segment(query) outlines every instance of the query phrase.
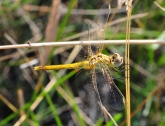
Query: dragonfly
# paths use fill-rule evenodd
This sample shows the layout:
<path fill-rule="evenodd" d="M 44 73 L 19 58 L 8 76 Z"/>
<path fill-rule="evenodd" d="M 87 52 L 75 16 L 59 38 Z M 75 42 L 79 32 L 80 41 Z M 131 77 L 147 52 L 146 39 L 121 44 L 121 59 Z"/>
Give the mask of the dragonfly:
<path fill-rule="evenodd" d="M 114 82 L 110 72 L 113 70 L 117 72 L 118 72 L 120 67 L 124 65 L 123 57 L 121 56 L 117 53 L 115 53 L 109 56 L 102 53 L 103 47 L 104 49 L 104 44 L 100 41 L 105 39 L 105 30 L 106 26 L 110 13 L 110 4 L 108 3 L 104 3 L 100 9 L 98 15 L 96 15 L 92 21 L 88 19 L 85 20 L 84 23 L 82 31 L 83 36 L 82 34 L 81 40 L 84 41 L 89 41 L 89 43 L 85 45 L 81 45 L 80 50 L 76 58 L 77 63 L 67 64 L 56 65 L 42 66 L 38 66 L 34 67 L 34 70 L 50 70 L 71 69 L 77 69 L 81 70 L 76 74 L 76 78 L 75 82 L 76 82 L 80 98 L 82 99 L 93 112 L 89 113 L 88 115 L 95 120 L 101 115 L 97 114 L 100 113 L 100 105 L 104 106 L 108 111 L 112 108 L 116 110 L 120 111 L 124 108 L 125 104 L 125 99 L 123 95 Z M 90 40 L 98 40 L 99 44 L 90 44 Z"/>

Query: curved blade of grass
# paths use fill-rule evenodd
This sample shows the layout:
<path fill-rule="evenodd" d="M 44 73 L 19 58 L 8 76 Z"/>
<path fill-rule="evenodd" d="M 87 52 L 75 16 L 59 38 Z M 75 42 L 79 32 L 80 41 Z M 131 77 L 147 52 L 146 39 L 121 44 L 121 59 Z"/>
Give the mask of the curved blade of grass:
<path fill-rule="evenodd" d="M 0 126 L 2 126 L 6 124 L 11 120 L 18 115 L 19 115 L 22 110 L 28 109 L 31 104 L 32 103 L 27 102 L 29 103 L 26 104 L 21 108 L 17 110 L 17 112 L 11 114 L 7 117 L 4 119 L 0 121 Z"/>
<path fill-rule="evenodd" d="M 45 95 L 47 102 L 48 102 L 53 114 L 55 120 L 58 126 L 62 126 L 62 123 L 60 119 L 56 110 L 57 110 L 50 97 L 48 93 L 45 93 Z"/>
<path fill-rule="evenodd" d="M 81 126 L 85 126 L 86 125 L 83 120 L 81 116 L 80 111 L 78 106 L 74 100 L 73 96 L 69 94 L 72 94 L 70 93 L 66 93 L 64 89 L 61 87 L 57 87 L 56 89 L 62 96 L 66 96 L 64 98 L 73 109 L 77 116 L 79 123 Z"/>
<path fill-rule="evenodd" d="M 76 114 L 78 118 L 78 120 L 80 124 L 80 125 L 84 126 L 85 124 L 82 118 L 79 113 L 80 113 L 79 107 L 78 106 L 74 100 L 74 97 L 71 92 L 65 84 L 62 86 L 64 87 L 66 95 L 63 94 L 62 92 L 61 94 L 58 90 L 57 88 L 57 90 L 63 97 L 68 103 L 69 104 L 70 104 L 73 109 Z M 65 95 L 69 96 L 67 97 L 69 100 L 68 102 L 65 97 L 67 96 Z M 53 70 L 52 73 L 52 75 L 53 73 L 55 77 L 56 76 Z M 60 90 L 62 90 L 63 91 L 61 87 Z M 69 103 L 73 103 L 71 104 Z"/>
<path fill-rule="evenodd" d="M 32 119 L 35 126 L 40 126 L 40 125 L 37 119 L 35 114 L 32 112 L 30 114 Z"/>

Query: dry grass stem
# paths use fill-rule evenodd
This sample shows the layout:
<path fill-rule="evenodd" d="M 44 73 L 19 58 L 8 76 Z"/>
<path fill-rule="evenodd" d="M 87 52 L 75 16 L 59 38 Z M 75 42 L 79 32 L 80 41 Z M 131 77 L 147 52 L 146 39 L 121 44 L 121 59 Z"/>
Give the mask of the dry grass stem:
<path fill-rule="evenodd" d="M 127 18 L 126 33 L 126 39 L 125 54 L 125 83 L 126 87 L 125 85 L 126 89 L 126 112 L 127 122 L 127 126 L 130 126 L 131 124 L 131 119 L 130 115 L 131 111 L 130 100 L 130 24 L 131 20 L 130 16 L 131 18 L 132 8 L 132 0 L 125 0 L 122 1 L 121 6 L 123 2 L 124 1 L 124 2 L 126 6 L 127 14 Z"/>
<path fill-rule="evenodd" d="M 68 41 L 64 42 L 46 42 L 38 43 L 22 44 L 12 45 L 8 45 L 0 46 L 0 50 L 7 49 L 25 48 L 33 48 L 40 47 L 55 46 L 69 46 L 82 45 L 86 45 L 90 42 L 88 41 Z M 145 45 L 152 44 L 158 44 L 163 45 L 165 44 L 165 40 L 130 40 L 130 44 L 141 44 Z M 105 44 L 111 44 L 116 45 L 125 44 L 126 42 L 126 40 L 102 40 L 101 42 Z M 91 40 L 90 43 L 91 44 L 100 44 L 100 41 Z"/>
<path fill-rule="evenodd" d="M 165 11 L 165 8 L 161 7 L 155 0 L 154 4 L 162 10 Z"/>

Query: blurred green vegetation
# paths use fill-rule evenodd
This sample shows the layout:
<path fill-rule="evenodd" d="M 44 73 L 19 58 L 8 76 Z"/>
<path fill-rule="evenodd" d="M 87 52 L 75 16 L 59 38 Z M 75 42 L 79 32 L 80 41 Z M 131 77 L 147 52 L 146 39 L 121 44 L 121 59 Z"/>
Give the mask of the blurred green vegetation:
<path fill-rule="evenodd" d="M 15 49 L 1 50 L 0 57 L 0 68 L 1 72 L 0 81 L 0 125 L 11 126 L 19 122 L 17 121 L 23 119 L 22 125 L 28 126 L 31 125 L 44 125 L 53 125 L 57 126 L 66 125 L 86 125 L 86 118 L 82 117 L 81 109 L 83 106 L 78 95 L 75 82 L 76 70 L 56 71 L 41 71 L 39 72 L 33 71 L 33 66 L 39 65 L 40 61 L 39 58 L 45 54 L 44 48 L 27 49 Z M 158 125 L 165 126 L 165 90 L 165 49 L 164 45 L 149 44 L 151 45 L 142 44 L 140 45 L 130 45 L 131 73 L 131 111 L 133 112 L 146 98 L 150 97 L 144 105 L 139 107 L 139 110 L 135 113 L 131 120 L 131 124 L 134 126 L 148 125 L 153 126 Z M 44 42 L 46 37 L 45 33 L 50 15 L 50 9 L 52 6 L 52 1 L 36 0 L 6 0 L 0 2 L 0 45 L 11 45 L 12 40 L 18 44 L 22 44 L 28 42 Z M 132 15 L 143 13 L 147 13 L 149 15 L 141 18 L 133 19 L 131 22 L 131 39 L 143 39 L 147 40 L 152 39 L 165 39 L 165 12 L 161 10 L 155 5 L 153 0 L 147 1 L 134 0 Z M 69 12 L 73 9 L 99 9 L 105 1 L 110 2 L 112 8 L 116 8 L 116 0 L 100 0 L 102 1 L 88 0 L 62 0 L 61 4 L 68 7 L 68 11 L 60 17 L 57 29 L 54 41 L 61 41 L 68 37 L 75 35 L 81 32 L 84 18 L 93 19 L 94 15 L 75 15 Z M 72 51 L 73 48 L 59 47 L 55 47 L 49 55 L 49 59 L 48 64 L 64 64 Z M 105 36 L 105 39 L 115 40 L 120 39 L 125 40 L 125 36 L 126 22 L 122 22 L 107 28 Z M 112 75 L 116 84 L 123 94 L 125 95 L 125 88 L 124 71 L 120 73 L 112 73 Z M 124 56 L 124 45 L 106 45 L 103 53 L 108 55 L 117 52 Z M 112 110 L 112 114 L 117 123 L 120 124 L 126 119 L 125 114 L 125 110 L 118 112 Z M 126 12 L 124 11 L 115 15 L 114 21 L 121 18 L 126 17 Z M 35 10 L 31 7 L 44 7 L 48 7 L 47 12 L 42 8 Z M 161 6 L 165 5 L 165 1 L 157 1 Z M 95 125 L 103 125 L 100 119 Z M 106 125 L 114 125 L 111 120 Z M 80 38 L 75 38 L 70 40 L 77 40 Z M 27 8 L 28 4 L 31 8 Z"/>

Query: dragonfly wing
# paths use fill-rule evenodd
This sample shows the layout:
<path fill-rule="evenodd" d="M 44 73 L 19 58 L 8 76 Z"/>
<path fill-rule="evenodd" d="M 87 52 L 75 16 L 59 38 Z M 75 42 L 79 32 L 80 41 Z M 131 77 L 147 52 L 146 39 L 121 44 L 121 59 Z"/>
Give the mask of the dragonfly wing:
<path fill-rule="evenodd" d="M 109 3 L 105 3 L 101 8 L 98 14 L 99 15 L 96 15 L 93 21 L 89 20 L 85 20 L 84 23 L 82 31 L 82 35 L 83 34 L 81 38 L 79 39 L 83 41 L 95 40 L 99 40 L 104 40 L 105 36 L 104 34 L 106 26 L 107 21 L 109 17 L 110 11 L 110 5 Z M 76 59 L 76 61 L 81 61 L 86 59 L 91 56 L 96 54 L 97 53 L 101 52 L 103 48 L 103 44 L 101 42 L 101 41 L 100 42 L 100 45 L 96 45 L 90 44 L 90 41 L 88 45 L 85 45 L 81 46 L 80 51 Z"/>
<path fill-rule="evenodd" d="M 98 49 L 96 45 L 94 45 L 90 44 L 90 42 L 86 45 L 84 45 L 80 46 L 80 50 L 76 58 L 76 61 L 81 61 L 85 60 L 89 57 L 96 54 L 97 50 Z M 83 34 L 81 38 L 79 39 L 83 41 L 95 40 L 97 39 L 94 39 L 96 32 L 97 31 L 93 31 L 93 27 L 90 23 L 89 20 L 85 20 L 83 25 L 82 34 Z"/>
<path fill-rule="evenodd" d="M 123 109 L 125 104 L 125 100 L 124 97 L 120 91 L 115 84 L 111 75 L 110 74 L 109 70 L 105 69 L 97 69 L 95 72 L 96 85 L 98 90 L 101 101 L 104 107 L 108 110 L 109 110 L 111 106 L 114 109 L 119 111 Z"/>
<path fill-rule="evenodd" d="M 99 69 L 102 67 L 97 67 L 99 68 L 94 70 L 96 71 L 92 74 L 90 70 L 83 70 L 76 74 L 76 83 L 78 90 L 79 95 L 81 99 L 86 106 L 85 113 L 87 113 L 87 114 L 93 122 L 97 121 L 101 116 L 102 118 L 102 111 L 100 107 L 100 101 L 104 107 L 110 112 L 111 108 L 112 108 L 119 111 L 123 109 L 125 104 L 125 99 L 124 97 L 113 81 L 113 79 L 110 74 L 109 71 L 104 71 L 107 69 Z M 94 81 L 92 81 L 92 78 L 94 78 Z M 93 75 L 94 73 L 94 76 L 91 75 Z M 96 88 L 93 87 L 95 86 Z"/>
<path fill-rule="evenodd" d="M 95 40 L 104 40 L 105 38 L 105 32 L 106 26 L 109 16 L 111 9 L 110 4 L 108 3 L 104 3 L 106 4 L 102 5 L 102 7 L 101 7 L 99 12 L 98 15 L 96 15 L 93 21 L 94 23 L 95 21 L 95 26 L 92 27 L 95 27 L 97 29 L 96 32 L 95 36 Z M 100 46 L 99 44 L 97 52 L 102 52 L 102 50 L 104 46 L 104 44 L 100 42 Z"/>
<path fill-rule="evenodd" d="M 98 96 L 95 91 L 92 84 L 92 78 L 89 70 L 83 70 L 78 73 L 77 72 L 76 79 L 76 83 L 78 90 L 79 95 L 81 99 L 85 105 L 85 107 L 84 111 L 94 123 L 95 122 L 101 117 L 102 117 L 102 112 L 99 105 L 99 101 Z"/>

